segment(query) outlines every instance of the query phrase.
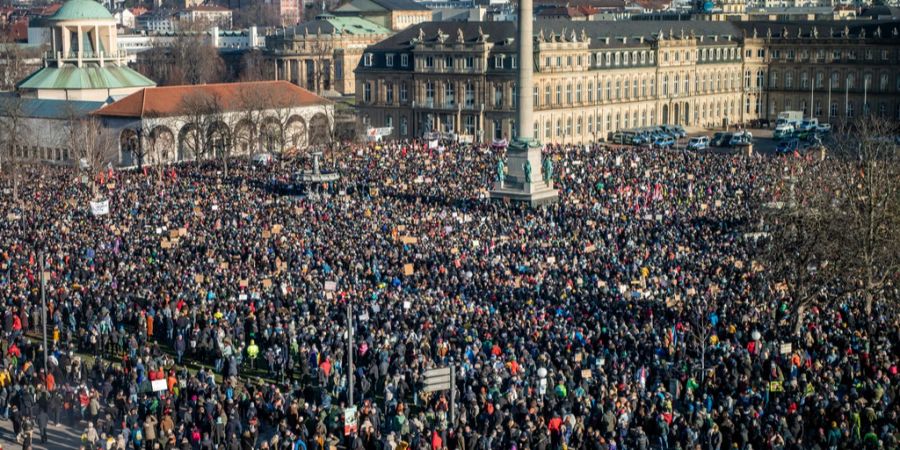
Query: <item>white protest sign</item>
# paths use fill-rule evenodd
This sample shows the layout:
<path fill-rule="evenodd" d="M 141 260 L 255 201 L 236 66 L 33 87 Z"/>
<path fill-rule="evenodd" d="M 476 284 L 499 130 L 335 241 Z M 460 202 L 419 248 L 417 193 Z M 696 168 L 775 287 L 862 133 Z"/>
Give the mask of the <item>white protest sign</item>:
<path fill-rule="evenodd" d="M 168 390 L 167 383 L 166 379 L 160 379 L 158 380 L 153 380 L 151 381 L 152 391 L 155 392 L 167 391 Z"/>
<path fill-rule="evenodd" d="M 109 200 L 103 200 L 105 201 L 94 202 L 90 202 L 91 211 L 94 216 L 98 216 L 105 215 L 109 214 Z"/>

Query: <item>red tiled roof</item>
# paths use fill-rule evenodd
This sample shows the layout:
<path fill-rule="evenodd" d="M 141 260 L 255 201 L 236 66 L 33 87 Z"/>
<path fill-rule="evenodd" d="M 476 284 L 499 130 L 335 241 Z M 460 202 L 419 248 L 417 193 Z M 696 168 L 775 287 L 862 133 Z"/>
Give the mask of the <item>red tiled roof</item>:
<path fill-rule="evenodd" d="M 218 98 L 217 102 L 224 111 L 239 111 L 251 108 L 274 108 L 307 106 L 330 103 L 329 101 L 291 83 L 286 81 L 261 81 L 253 82 L 171 86 L 145 88 L 96 111 L 95 114 L 103 116 L 132 117 L 164 117 L 184 115 L 185 104 L 190 102 L 192 98 Z M 254 102 L 252 106 L 245 105 L 246 101 Z"/>
<path fill-rule="evenodd" d="M 132 14 L 136 17 L 141 15 L 147 12 L 148 10 L 147 8 L 140 6 L 136 6 L 129 9 Z"/>

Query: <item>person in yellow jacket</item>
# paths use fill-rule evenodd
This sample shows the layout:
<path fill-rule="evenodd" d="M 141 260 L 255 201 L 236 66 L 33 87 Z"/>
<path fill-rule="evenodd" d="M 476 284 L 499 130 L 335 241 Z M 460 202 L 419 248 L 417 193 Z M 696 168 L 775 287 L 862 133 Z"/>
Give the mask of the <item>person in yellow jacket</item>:
<path fill-rule="evenodd" d="M 251 369 L 255 369 L 255 361 L 257 358 L 259 353 L 259 349 L 254 340 L 250 340 L 250 344 L 247 348 L 247 354 L 250 360 Z"/>

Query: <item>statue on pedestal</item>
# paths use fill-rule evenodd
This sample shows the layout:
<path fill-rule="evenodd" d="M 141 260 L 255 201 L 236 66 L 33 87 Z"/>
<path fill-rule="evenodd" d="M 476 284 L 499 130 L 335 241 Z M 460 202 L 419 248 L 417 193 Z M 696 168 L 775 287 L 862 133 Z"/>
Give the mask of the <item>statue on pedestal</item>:
<path fill-rule="evenodd" d="M 526 160 L 526 161 L 523 165 L 523 169 L 525 177 L 525 183 L 530 184 L 532 181 L 531 175 L 532 171 L 532 167 L 531 166 L 530 161 Z"/>
<path fill-rule="evenodd" d="M 505 179 L 505 167 L 504 163 L 502 159 L 499 159 L 497 163 L 496 169 L 497 171 L 497 178 L 501 186 L 503 186 Z"/>
<path fill-rule="evenodd" d="M 553 163 L 551 157 L 544 158 L 543 167 L 543 176 L 544 182 L 548 185 L 550 185 L 552 179 L 553 169 Z"/>

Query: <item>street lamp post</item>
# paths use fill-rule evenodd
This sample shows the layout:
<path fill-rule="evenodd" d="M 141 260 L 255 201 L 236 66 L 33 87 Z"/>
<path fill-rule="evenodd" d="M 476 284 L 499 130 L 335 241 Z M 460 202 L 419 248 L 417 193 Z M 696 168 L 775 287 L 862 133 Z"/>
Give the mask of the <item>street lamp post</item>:
<path fill-rule="evenodd" d="M 40 263 L 41 294 L 42 304 L 42 317 L 43 339 L 43 360 L 45 377 L 48 373 L 48 354 L 47 331 L 47 321 L 46 290 L 45 286 L 46 282 L 45 262 L 43 253 L 39 253 Z"/>

